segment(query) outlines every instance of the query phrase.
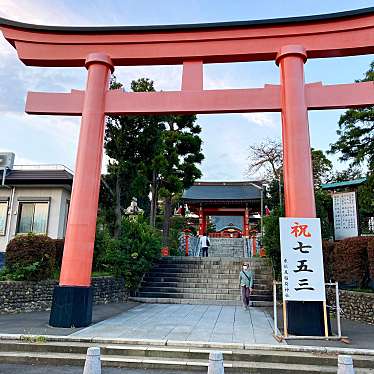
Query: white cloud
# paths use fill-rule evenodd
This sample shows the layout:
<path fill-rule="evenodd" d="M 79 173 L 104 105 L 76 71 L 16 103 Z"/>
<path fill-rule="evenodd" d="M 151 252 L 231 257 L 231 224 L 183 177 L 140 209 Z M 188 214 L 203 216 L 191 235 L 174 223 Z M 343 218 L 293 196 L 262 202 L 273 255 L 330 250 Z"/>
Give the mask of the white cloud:
<path fill-rule="evenodd" d="M 182 73 L 182 66 L 148 66 L 126 67 L 119 67 L 115 70 L 114 74 L 120 82 L 124 84 L 126 90 L 129 91 L 131 81 L 140 78 L 148 78 L 154 81 L 156 90 L 173 91 L 181 89 Z"/>
<path fill-rule="evenodd" d="M 77 13 L 69 11 L 62 1 L 58 2 L 54 2 L 52 6 L 48 6 L 45 2 L 25 0 L 1 0 L 0 15 L 2 17 L 18 21 L 28 23 L 40 24 L 57 25 L 85 22 L 86 20 L 84 16 L 82 18 L 82 13 Z"/>
<path fill-rule="evenodd" d="M 249 122 L 253 123 L 262 127 L 276 128 L 279 124 L 279 116 L 276 115 L 278 114 L 270 113 L 242 113 L 239 115 L 244 118 Z"/>

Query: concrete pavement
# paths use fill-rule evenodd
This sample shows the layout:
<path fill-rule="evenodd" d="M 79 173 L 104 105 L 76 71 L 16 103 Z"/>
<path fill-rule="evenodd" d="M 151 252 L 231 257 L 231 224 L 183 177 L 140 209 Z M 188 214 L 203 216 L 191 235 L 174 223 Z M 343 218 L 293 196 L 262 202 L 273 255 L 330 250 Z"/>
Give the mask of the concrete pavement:
<path fill-rule="evenodd" d="M 272 337 L 273 327 L 273 321 L 265 308 L 251 308 L 246 311 L 238 306 L 199 305 L 177 304 L 142 304 L 116 316 L 81 330 L 72 334 L 73 337 L 133 338 L 138 339 L 148 339 L 209 342 L 240 343 L 277 344 L 276 340 Z"/>
<path fill-rule="evenodd" d="M 24 334 L 47 335 L 69 335 L 74 332 L 80 330 L 80 328 L 55 328 L 48 325 L 50 312 L 48 311 L 42 311 L 38 312 L 4 314 L 0 315 L 0 334 Z M 123 303 L 95 305 L 93 307 L 93 324 L 112 317 L 118 314 L 123 313 L 139 304 L 138 303 L 129 301 L 130 302 Z"/>

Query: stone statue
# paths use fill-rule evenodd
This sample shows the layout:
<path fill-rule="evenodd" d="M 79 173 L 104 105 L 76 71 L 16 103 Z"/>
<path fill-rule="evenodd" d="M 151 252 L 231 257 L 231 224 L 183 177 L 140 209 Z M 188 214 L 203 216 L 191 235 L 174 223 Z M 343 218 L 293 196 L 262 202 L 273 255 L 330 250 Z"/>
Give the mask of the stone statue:
<path fill-rule="evenodd" d="M 144 213 L 144 210 L 138 207 L 137 200 L 137 198 L 135 197 L 133 197 L 130 206 L 125 210 L 125 214 L 129 216 L 133 216 L 140 215 Z"/>

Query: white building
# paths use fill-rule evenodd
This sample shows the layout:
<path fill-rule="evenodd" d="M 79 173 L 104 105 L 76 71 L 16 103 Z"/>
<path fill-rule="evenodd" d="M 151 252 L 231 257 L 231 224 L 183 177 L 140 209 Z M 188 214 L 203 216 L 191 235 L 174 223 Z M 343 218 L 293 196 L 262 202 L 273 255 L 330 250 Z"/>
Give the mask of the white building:
<path fill-rule="evenodd" d="M 64 238 L 66 228 L 73 177 L 73 172 L 62 165 L 35 165 L 31 166 L 16 166 L 6 169 L 4 175 L 4 170 L 0 170 L 0 257 L 4 254 L 8 242 L 17 235 L 28 233 L 45 234 L 52 238 Z"/>

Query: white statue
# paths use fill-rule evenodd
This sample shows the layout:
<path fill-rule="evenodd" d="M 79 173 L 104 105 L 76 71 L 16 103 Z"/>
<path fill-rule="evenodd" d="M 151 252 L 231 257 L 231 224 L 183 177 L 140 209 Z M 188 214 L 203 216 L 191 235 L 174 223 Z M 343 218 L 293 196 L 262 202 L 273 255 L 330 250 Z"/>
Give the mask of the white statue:
<path fill-rule="evenodd" d="M 128 215 L 138 215 L 143 214 L 144 210 L 138 207 L 137 200 L 137 198 L 135 197 L 133 197 L 130 206 L 125 210 L 125 214 Z"/>

